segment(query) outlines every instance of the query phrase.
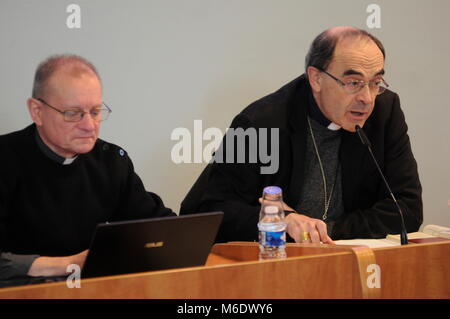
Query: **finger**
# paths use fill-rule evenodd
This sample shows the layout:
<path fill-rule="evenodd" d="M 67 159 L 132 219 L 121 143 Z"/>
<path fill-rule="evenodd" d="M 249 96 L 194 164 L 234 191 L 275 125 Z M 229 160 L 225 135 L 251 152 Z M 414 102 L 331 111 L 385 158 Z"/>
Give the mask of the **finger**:
<path fill-rule="evenodd" d="M 326 241 L 325 241 L 322 243 L 328 244 L 335 245 L 335 242 L 331 239 L 332 238 L 327 235 Z"/>
<path fill-rule="evenodd" d="M 298 243 L 307 243 L 311 242 L 310 232 L 313 232 L 313 236 L 318 240 L 320 238 L 318 234 L 315 230 L 315 226 L 311 219 L 303 215 L 295 214 L 291 214 L 286 217 L 287 227 L 287 231 L 290 236 Z M 307 237 L 305 239 L 305 233 Z"/>
<path fill-rule="evenodd" d="M 302 231 L 298 236 L 298 242 L 301 243 L 310 243 L 310 237 L 309 232 L 305 231 Z"/>
<path fill-rule="evenodd" d="M 283 201 L 282 203 L 283 207 L 283 210 L 288 211 L 296 211 L 289 206 Z"/>
<path fill-rule="evenodd" d="M 319 232 L 320 240 L 320 241 L 324 243 L 328 243 L 333 240 L 328 236 L 327 228 L 327 224 L 321 221 L 316 224 L 317 231 Z"/>
<path fill-rule="evenodd" d="M 326 244 L 330 244 L 334 245 L 335 244 L 333 240 L 328 235 L 324 235 L 327 236 L 321 241 Z"/>
<path fill-rule="evenodd" d="M 286 220 L 287 224 L 287 226 L 286 230 L 290 237 L 293 238 L 296 243 L 299 243 L 303 242 L 302 234 L 306 231 L 306 228 L 299 222 L 293 218 L 289 218 L 289 216 Z"/>
<path fill-rule="evenodd" d="M 294 239 L 296 243 L 300 243 L 303 242 L 302 233 L 305 231 L 298 225 L 290 225 L 286 230 L 288 233 L 290 237 Z"/>
<path fill-rule="evenodd" d="M 333 240 L 328 236 L 327 229 L 327 225 L 323 222 L 321 222 L 316 224 L 316 227 L 318 231 L 320 236 L 321 242 L 328 244 L 334 244 Z"/>
<path fill-rule="evenodd" d="M 314 243 L 320 243 L 320 237 L 319 233 L 315 227 L 311 227 L 309 233 L 311 242 Z"/>

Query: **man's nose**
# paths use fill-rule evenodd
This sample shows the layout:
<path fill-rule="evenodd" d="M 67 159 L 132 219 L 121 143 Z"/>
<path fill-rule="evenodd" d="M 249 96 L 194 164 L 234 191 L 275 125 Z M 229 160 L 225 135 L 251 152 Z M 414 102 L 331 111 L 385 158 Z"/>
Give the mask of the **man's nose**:
<path fill-rule="evenodd" d="M 357 98 L 359 102 L 361 102 L 367 105 L 371 105 L 376 97 L 376 93 L 375 95 L 370 89 L 368 85 L 366 84 L 357 94 Z"/>
<path fill-rule="evenodd" d="M 82 117 L 79 123 L 79 127 L 85 130 L 90 131 L 95 129 L 97 122 L 89 112 L 85 112 Z"/>

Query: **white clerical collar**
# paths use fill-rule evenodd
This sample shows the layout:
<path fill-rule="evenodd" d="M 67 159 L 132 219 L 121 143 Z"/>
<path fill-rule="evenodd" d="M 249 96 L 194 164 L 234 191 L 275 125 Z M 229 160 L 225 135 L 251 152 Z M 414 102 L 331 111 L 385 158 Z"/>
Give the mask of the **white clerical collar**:
<path fill-rule="evenodd" d="M 330 130 L 335 131 L 342 129 L 340 128 L 342 127 L 337 124 L 333 122 L 332 122 L 326 127 Z"/>
<path fill-rule="evenodd" d="M 63 165 L 69 165 L 73 163 L 78 156 L 78 155 L 72 158 L 65 158 L 65 159 L 62 164 Z"/>
<path fill-rule="evenodd" d="M 309 92 L 308 114 L 311 118 L 324 127 L 326 127 L 330 130 L 334 131 L 338 131 L 342 127 L 335 123 L 331 122 L 322 112 L 318 106 L 312 93 L 312 91 Z"/>
<path fill-rule="evenodd" d="M 65 158 L 57 154 L 48 147 L 43 141 L 36 127 L 36 133 L 35 135 L 37 143 L 40 149 L 47 157 L 60 164 L 65 165 L 69 165 L 73 163 L 78 156 L 79 155 L 77 155 L 72 158 Z"/>

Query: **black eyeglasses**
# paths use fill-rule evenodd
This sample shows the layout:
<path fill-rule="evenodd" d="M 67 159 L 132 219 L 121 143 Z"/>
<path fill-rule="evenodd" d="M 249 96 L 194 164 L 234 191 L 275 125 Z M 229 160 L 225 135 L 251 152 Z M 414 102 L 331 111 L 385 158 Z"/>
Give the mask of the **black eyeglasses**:
<path fill-rule="evenodd" d="M 331 74 L 324 70 L 318 69 L 329 76 L 341 85 L 345 89 L 348 94 L 355 94 L 359 92 L 367 85 L 368 85 L 370 92 L 375 95 L 379 95 L 383 93 L 389 86 L 384 80 L 385 79 L 380 79 L 372 81 L 367 82 L 360 80 L 349 80 L 344 82 Z"/>
<path fill-rule="evenodd" d="M 106 103 L 102 102 L 102 107 L 94 108 L 88 112 L 80 109 L 71 109 L 63 111 L 60 110 L 47 103 L 46 101 L 38 97 L 37 100 L 54 110 L 58 112 L 63 115 L 65 122 L 77 122 L 81 121 L 85 114 L 89 113 L 93 120 L 97 122 L 103 121 L 107 119 L 112 111 Z"/>

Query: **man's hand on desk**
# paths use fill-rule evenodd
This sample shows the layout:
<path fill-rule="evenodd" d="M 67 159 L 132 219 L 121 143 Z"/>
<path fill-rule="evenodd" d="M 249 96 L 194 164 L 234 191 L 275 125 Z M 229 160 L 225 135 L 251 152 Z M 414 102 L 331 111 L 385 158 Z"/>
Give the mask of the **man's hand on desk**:
<path fill-rule="evenodd" d="M 330 244 L 334 244 L 333 240 L 328 236 L 327 232 L 327 228 L 326 224 L 322 220 L 311 218 L 307 216 L 296 213 L 292 213 L 287 216 L 285 220 L 287 224 L 287 233 L 297 242 L 305 243 L 306 242 L 319 243 Z M 309 233 L 309 239 L 304 239 L 304 233 Z"/>
<path fill-rule="evenodd" d="M 334 244 L 333 240 L 328 236 L 326 223 L 321 220 L 312 218 L 298 213 L 284 202 L 282 202 L 283 210 L 294 212 L 286 216 L 285 220 L 287 224 L 287 232 L 296 242 L 305 243 L 315 243 Z M 259 202 L 262 203 L 262 198 L 259 198 Z M 308 239 L 304 238 L 307 233 L 308 235 Z"/>
<path fill-rule="evenodd" d="M 62 257 L 39 257 L 35 259 L 30 268 L 27 275 L 34 277 L 43 276 L 47 277 L 54 276 L 62 276 L 67 274 L 67 266 L 72 264 L 76 264 L 82 268 L 84 264 L 88 251 L 89 250 L 85 250 L 78 254 Z"/>

